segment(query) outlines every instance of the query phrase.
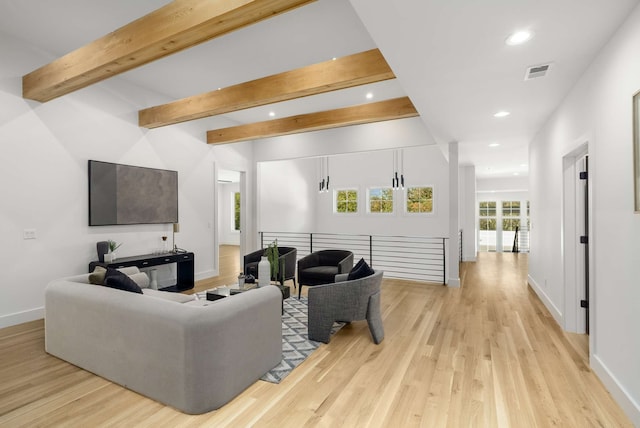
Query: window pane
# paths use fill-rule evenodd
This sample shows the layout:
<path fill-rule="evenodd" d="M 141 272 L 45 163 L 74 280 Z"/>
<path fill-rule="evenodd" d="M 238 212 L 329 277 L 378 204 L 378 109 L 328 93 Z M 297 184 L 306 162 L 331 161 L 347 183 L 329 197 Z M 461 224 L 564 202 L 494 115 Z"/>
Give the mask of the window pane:
<path fill-rule="evenodd" d="M 235 192 L 234 197 L 235 204 L 234 209 L 234 230 L 240 230 L 240 194 L 239 192 Z"/>
<path fill-rule="evenodd" d="M 496 229 L 496 219 L 495 219 L 489 218 L 491 219 L 480 219 L 480 230 L 486 230 L 495 231 Z"/>
<path fill-rule="evenodd" d="M 335 212 L 340 213 L 348 213 L 357 212 L 357 190 L 339 190 L 335 192 L 336 198 L 336 208 Z"/>
<path fill-rule="evenodd" d="M 488 202 L 487 215 L 488 216 L 492 216 L 490 217 L 496 216 L 496 202 Z"/>
<path fill-rule="evenodd" d="M 520 202 L 518 201 L 506 201 L 502 203 L 503 216 L 513 216 L 518 217 L 520 214 Z"/>
<path fill-rule="evenodd" d="M 518 219 L 503 219 L 502 223 L 502 227 L 503 231 L 515 231 L 520 225 L 520 220 Z"/>
<path fill-rule="evenodd" d="M 372 213 L 393 213 L 393 190 L 390 188 L 373 188 L 369 190 L 369 211 Z"/>
<path fill-rule="evenodd" d="M 408 213 L 429 213 L 433 211 L 433 187 L 414 187 L 407 189 L 407 203 L 406 208 Z"/>

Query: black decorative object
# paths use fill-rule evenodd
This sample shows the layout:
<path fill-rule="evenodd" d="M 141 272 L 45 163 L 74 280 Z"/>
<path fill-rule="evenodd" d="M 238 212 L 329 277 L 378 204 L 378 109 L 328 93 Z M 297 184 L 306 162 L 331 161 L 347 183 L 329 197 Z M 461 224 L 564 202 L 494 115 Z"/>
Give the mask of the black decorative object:
<path fill-rule="evenodd" d="M 100 241 L 96 243 L 96 247 L 98 256 L 98 260 L 101 262 L 104 262 L 104 255 L 109 252 L 109 242 L 107 241 Z"/>

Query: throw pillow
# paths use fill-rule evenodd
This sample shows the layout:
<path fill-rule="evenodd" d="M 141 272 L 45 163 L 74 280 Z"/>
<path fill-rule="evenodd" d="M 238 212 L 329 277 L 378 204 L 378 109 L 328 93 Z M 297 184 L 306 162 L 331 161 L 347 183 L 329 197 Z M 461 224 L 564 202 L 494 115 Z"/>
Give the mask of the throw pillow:
<path fill-rule="evenodd" d="M 99 285 L 103 285 L 105 280 L 105 275 L 107 271 L 104 267 L 100 266 L 96 266 L 94 270 L 89 276 L 89 282 L 92 284 Z"/>
<path fill-rule="evenodd" d="M 131 292 L 138 293 L 142 294 L 142 291 L 138 285 L 130 278 L 125 274 L 115 269 L 111 268 L 107 268 L 104 285 L 108 287 Z"/>
<path fill-rule="evenodd" d="M 349 273 L 347 280 L 354 280 L 363 278 L 374 274 L 374 270 L 369 266 L 363 258 L 354 266 L 354 267 Z"/>
<path fill-rule="evenodd" d="M 361 268 L 363 264 L 365 264 L 366 263 L 364 259 L 365 258 L 361 258 L 352 268 L 350 271 L 355 271 Z"/>
<path fill-rule="evenodd" d="M 149 278 L 145 272 L 140 272 L 136 273 L 127 275 L 141 288 L 148 288 L 150 283 L 150 282 Z"/>

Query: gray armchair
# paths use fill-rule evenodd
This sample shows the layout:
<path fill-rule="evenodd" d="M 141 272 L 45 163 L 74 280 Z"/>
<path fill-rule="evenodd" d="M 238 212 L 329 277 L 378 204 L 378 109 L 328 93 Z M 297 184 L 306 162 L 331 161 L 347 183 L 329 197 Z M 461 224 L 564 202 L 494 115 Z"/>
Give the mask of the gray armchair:
<path fill-rule="evenodd" d="M 352 269 L 354 256 L 351 251 L 341 250 L 321 250 L 310 254 L 298 260 L 297 265 L 298 268 L 299 296 L 300 299 L 302 285 L 313 286 L 335 282 L 335 277 L 337 274 L 348 273 Z"/>
<path fill-rule="evenodd" d="M 282 286 L 286 280 L 293 279 L 295 289 L 296 285 L 295 275 L 297 256 L 297 249 L 292 247 L 278 247 L 279 258 L 278 259 L 280 264 L 278 276 L 277 278 L 272 277 L 271 280 L 280 282 Z M 244 273 L 253 275 L 257 280 L 258 276 L 258 264 L 264 254 L 265 249 L 260 249 L 244 256 Z"/>
<path fill-rule="evenodd" d="M 308 335 L 310 340 L 328 343 L 333 322 L 348 322 L 362 320 L 367 320 L 374 343 L 380 344 L 384 338 L 384 332 L 380 308 L 381 284 L 384 271 L 376 270 L 374 274 L 360 279 L 350 281 L 346 280 L 347 274 L 337 276 L 335 283 L 320 285 L 309 289 L 308 296 Z"/>

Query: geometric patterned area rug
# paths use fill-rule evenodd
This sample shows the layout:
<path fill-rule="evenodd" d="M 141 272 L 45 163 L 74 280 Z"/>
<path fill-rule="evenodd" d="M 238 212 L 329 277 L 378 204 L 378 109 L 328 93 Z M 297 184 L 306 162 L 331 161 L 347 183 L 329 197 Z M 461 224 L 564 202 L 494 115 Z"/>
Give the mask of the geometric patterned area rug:
<path fill-rule="evenodd" d="M 279 365 L 275 367 L 263 376 L 261 380 L 273 383 L 280 383 L 291 371 L 305 360 L 313 351 L 319 347 L 320 343 L 308 339 L 307 320 L 308 322 L 308 307 L 307 298 L 303 296 L 299 299 L 292 297 L 288 299 L 284 300 L 284 313 L 282 317 L 282 323 L 283 333 L 282 337 L 283 345 L 283 359 Z M 334 323 L 331 333 L 333 335 L 345 324 L 343 323 Z"/>

